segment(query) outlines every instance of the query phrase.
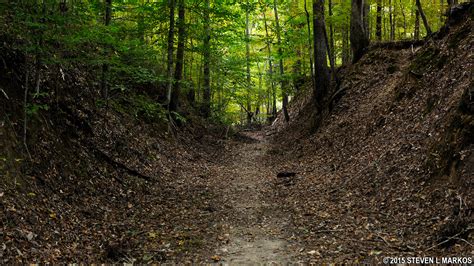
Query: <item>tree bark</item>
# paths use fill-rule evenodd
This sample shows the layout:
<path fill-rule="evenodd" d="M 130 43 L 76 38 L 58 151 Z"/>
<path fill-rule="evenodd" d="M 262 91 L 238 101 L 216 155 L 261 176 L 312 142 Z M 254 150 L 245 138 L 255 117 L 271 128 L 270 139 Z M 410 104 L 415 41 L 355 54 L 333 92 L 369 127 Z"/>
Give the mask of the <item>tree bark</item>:
<path fill-rule="evenodd" d="M 269 37 L 267 19 L 266 20 L 265 9 L 263 13 L 264 21 L 265 31 L 267 47 L 268 56 L 269 70 L 269 76 L 271 85 L 272 103 L 272 120 L 276 118 L 277 111 L 276 106 L 276 91 L 275 84 L 273 78 L 273 65 L 272 60 L 271 43 L 272 43 Z"/>
<path fill-rule="evenodd" d="M 39 94 L 41 82 L 41 74 L 42 58 L 42 54 L 39 48 L 43 46 L 43 38 L 44 32 L 41 28 L 37 33 L 38 35 L 38 39 L 37 44 L 35 50 L 35 79 L 34 77 L 35 90 L 36 94 Z M 46 3 L 47 2 L 43 1 L 41 7 L 41 14 L 40 23 L 43 24 L 45 23 L 46 15 Z"/>
<path fill-rule="evenodd" d="M 432 34 L 432 32 L 426 17 L 424 13 L 421 5 L 420 0 L 416 0 L 416 5 L 423 22 L 425 28 L 428 36 Z"/>
<path fill-rule="evenodd" d="M 283 54 L 281 46 L 281 31 L 279 21 L 277 6 L 277 0 L 274 0 L 273 4 L 275 17 L 276 26 L 276 30 L 278 45 L 278 53 L 280 58 L 279 63 L 281 78 L 282 102 L 282 109 L 285 119 L 286 122 L 290 121 L 289 120 L 289 115 L 287 109 L 288 101 L 287 82 L 285 78 L 284 77 L 284 66 L 283 57 L 282 59 Z"/>
<path fill-rule="evenodd" d="M 107 104 L 108 102 L 108 84 L 107 79 L 108 71 L 109 67 L 107 63 L 103 63 L 102 67 L 101 88 L 103 96 L 106 100 Z M 106 0 L 105 5 L 105 13 L 104 24 L 105 26 L 109 26 L 111 22 L 112 12 L 112 0 Z"/>
<path fill-rule="evenodd" d="M 178 37 L 177 52 L 175 70 L 174 80 L 174 84 L 171 97 L 170 106 L 170 111 L 176 111 L 179 105 L 179 101 L 180 93 L 181 82 L 183 78 L 184 56 L 186 32 L 185 25 L 185 0 L 178 0 Z"/>
<path fill-rule="evenodd" d="M 336 61 L 335 51 L 334 32 L 332 20 L 331 21 L 329 24 L 329 44 L 330 50 L 329 54 L 330 58 L 331 66 L 333 69 Z M 328 3 L 328 14 L 331 19 L 333 15 L 332 8 L 332 0 L 329 0 Z"/>
<path fill-rule="evenodd" d="M 377 0 L 376 13 L 376 38 L 378 41 L 382 41 L 382 0 Z"/>
<path fill-rule="evenodd" d="M 344 26 L 343 30 L 342 31 L 342 63 L 344 64 L 348 64 L 350 61 L 350 57 L 349 38 L 349 30 L 347 26 Z"/>
<path fill-rule="evenodd" d="M 246 103 L 247 115 L 247 125 L 250 125 L 252 120 L 251 103 L 251 82 L 250 61 L 250 38 L 249 17 L 249 11 L 250 13 L 249 1 L 247 0 L 246 3 L 246 27 L 245 31 L 246 51 L 246 67 L 247 91 Z"/>
<path fill-rule="evenodd" d="M 106 0 L 106 4 L 105 17 L 105 26 L 109 26 L 111 21 L 112 13 L 112 0 Z"/>
<path fill-rule="evenodd" d="M 365 52 L 369 44 L 368 34 L 366 31 L 365 13 L 366 13 L 364 0 L 352 0 L 351 17 L 351 29 L 350 34 L 351 46 L 353 53 L 353 63 L 357 62 L 361 58 Z"/>
<path fill-rule="evenodd" d="M 312 48 L 311 28 L 310 19 L 310 15 L 307 8 L 307 0 L 304 0 L 304 8 L 306 16 L 307 29 L 308 33 L 308 44 L 310 67 L 311 75 L 311 79 L 313 83 L 313 87 L 315 82 L 314 79 L 314 72 Z"/>
<path fill-rule="evenodd" d="M 175 15 L 175 1 L 173 0 L 168 0 L 169 16 L 169 24 L 167 44 L 167 98 L 167 102 L 168 110 L 170 107 L 171 97 L 173 85 L 173 61 L 174 41 L 174 37 Z"/>
<path fill-rule="evenodd" d="M 394 26 L 393 11 L 392 0 L 389 0 L 389 15 L 390 33 L 390 41 L 394 41 L 395 32 L 394 31 Z"/>
<path fill-rule="evenodd" d="M 327 39 L 325 34 L 326 30 L 324 20 L 324 0 L 317 0 L 313 2 L 313 14 L 314 48 L 315 76 L 315 86 L 313 86 L 314 95 L 316 104 L 317 104 L 318 112 L 322 112 L 323 104 L 324 100 L 328 93 L 330 84 L 330 80 L 329 69 L 327 63 Z"/>
<path fill-rule="evenodd" d="M 363 12 L 362 17 L 364 29 L 365 36 L 367 40 L 370 40 L 370 28 L 369 17 L 370 7 L 369 0 L 364 0 L 363 3 Z"/>
<path fill-rule="evenodd" d="M 406 38 L 407 30 L 407 21 L 405 12 L 404 7 L 402 1 L 403 0 L 400 0 L 399 3 L 400 8 L 403 18 L 403 28 L 404 30 L 403 34 L 403 38 Z"/>
<path fill-rule="evenodd" d="M 205 118 L 210 117 L 211 111 L 211 92 L 210 81 L 211 83 L 210 76 L 210 35 L 210 5 L 209 0 L 204 0 L 205 5 L 204 12 L 204 31 L 203 50 L 204 48 L 203 55 L 203 68 L 204 82 L 203 103 L 203 107 L 202 112 Z"/>
<path fill-rule="evenodd" d="M 415 40 L 419 40 L 420 34 L 420 24 L 419 11 L 417 10 L 415 11 L 415 15 L 414 32 L 414 38 Z"/>

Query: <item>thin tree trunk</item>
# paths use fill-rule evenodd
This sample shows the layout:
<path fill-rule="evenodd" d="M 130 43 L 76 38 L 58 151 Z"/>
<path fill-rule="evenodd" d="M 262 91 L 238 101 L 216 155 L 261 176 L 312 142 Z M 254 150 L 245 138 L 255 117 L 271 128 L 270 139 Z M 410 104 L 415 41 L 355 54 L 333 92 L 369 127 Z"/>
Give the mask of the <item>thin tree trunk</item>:
<path fill-rule="evenodd" d="M 277 111 L 276 106 L 276 91 L 275 84 L 273 78 L 273 65 L 272 60 L 271 43 L 272 43 L 269 37 L 267 19 L 266 20 L 265 10 L 263 13 L 265 29 L 267 48 L 268 55 L 269 71 L 269 76 L 271 85 L 272 103 L 272 119 L 276 118 Z"/>
<path fill-rule="evenodd" d="M 342 63 L 344 64 L 348 64 L 350 61 L 350 51 L 349 44 L 349 30 L 347 26 L 348 25 L 345 25 L 342 31 Z"/>
<path fill-rule="evenodd" d="M 311 75 L 311 79 L 313 83 L 313 87 L 314 85 L 314 74 L 313 58 L 312 43 L 311 32 L 310 15 L 307 8 L 307 0 L 304 0 L 304 8 L 306 16 L 307 29 L 308 33 L 308 46 L 310 66 Z"/>
<path fill-rule="evenodd" d="M 364 29 L 365 37 L 368 40 L 370 40 L 370 27 L 369 18 L 370 6 L 369 1 L 371 0 L 364 0 L 363 3 L 362 17 Z"/>
<path fill-rule="evenodd" d="M 29 151 L 27 143 L 27 121 L 28 115 L 27 115 L 29 86 L 29 72 L 27 69 L 25 77 L 25 84 L 23 109 L 24 109 L 23 112 L 24 117 L 23 118 L 23 144 L 28 155 L 31 161 L 32 158 Z"/>
<path fill-rule="evenodd" d="M 190 57 L 190 66 L 189 75 L 188 79 L 190 80 L 190 86 L 188 89 L 187 97 L 189 102 L 194 106 L 195 100 L 196 98 L 195 89 L 197 86 L 197 84 L 195 84 L 195 79 L 192 78 L 194 66 L 195 59 L 194 57 L 194 53 L 190 52 L 192 53 L 189 53 Z M 191 51 L 194 51 L 194 47 L 193 38 L 190 39 Z M 196 64 L 198 68 L 197 71 L 200 72 L 200 68 L 199 68 L 198 64 Z"/>
<path fill-rule="evenodd" d="M 334 33 L 333 25 L 332 20 L 331 21 L 329 24 L 329 43 L 330 51 L 329 56 L 330 54 L 330 59 L 332 70 L 334 70 L 335 62 L 336 62 L 335 53 Z M 332 8 L 332 0 L 329 0 L 328 3 L 328 14 L 331 19 L 333 15 Z"/>
<path fill-rule="evenodd" d="M 39 30 L 38 33 L 38 40 L 36 48 L 35 57 L 35 76 L 34 81 L 36 94 L 39 94 L 41 82 L 41 72 L 42 58 L 41 54 L 40 49 L 43 45 L 43 30 Z M 44 0 L 42 3 L 42 16 L 40 20 L 41 23 L 45 23 L 46 9 L 46 4 Z"/>
<path fill-rule="evenodd" d="M 211 53 L 210 48 L 210 6 L 209 0 L 204 0 L 205 5 L 204 12 L 204 25 L 203 56 L 204 64 L 203 69 L 204 81 L 203 104 L 203 114 L 206 118 L 210 117 L 211 111 L 211 89 L 210 85 L 211 81 L 210 78 L 210 57 Z"/>
<path fill-rule="evenodd" d="M 197 83 L 196 98 L 197 100 L 203 102 L 204 97 L 203 96 L 203 87 L 202 89 L 203 81 L 203 74 L 204 60 L 204 56 L 205 55 L 201 54 L 200 59 L 198 70 L 198 78 Z"/>
<path fill-rule="evenodd" d="M 258 99 L 256 104 L 255 117 L 255 121 L 258 121 L 258 116 L 260 112 L 260 108 L 263 110 L 264 110 L 264 97 L 262 93 L 263 92 L 262 88 L 263 80 L 263 76 L 259 61 L 257 61 L 258 77 L 259 78 L 258 85 Z M 260 106 L 262 105 L 262 109 Z"/>
<path fill-rule="evenodd" d="M 390 41 L 393 41 L 394 39 L 395 34 L 394 30 L 393 17 L 393 11 L 392 2 L 393 1 L 389 0 L 389 16 L 390 32 Z"/>
<path fill-rule="evenodd" d="M 421 5 L 420 0 L 416 0 L 416 2 L 417 8 L 421 17 L 425 28 L 428 36 L 429 36 L 433 33 L 432 32 L 426 17 L 424 13 Z"/>
<path fill-rule="evenodd" d="M 249 17 L 249 11 L 250 13 L 249 1 L 247 0 L 246 5 L 246 27 L 245 31 L 246 51 L 246 65 L 247 77 L 246 75 L 247 83 L 247 95 L 246 99 L 247 117 L 247 125 L 250 125 L 252 120 L 251 103 L 251 83 L 250 62 L 250 38 Z"/>
<path fill-rule="evenodd" d="M 175 70 L 174 83 L 170 104 L 170 111 L 176 111 L 178 107 L 179 103 L 180 91 L 181 83 L 183 76 L 184 57 L 185 43 L 185 0 L 178 0 L 178 35 L 177 54 Z"/>
<path fill-rule="evenodd" d="M 107 63 L 103 63 L 102 67 L 101 87 L 103 96 L 105 98 L 107 107 L 106 110 L 108 109 L 108 83 L 107 79 L 109 67 Z M 105 26 L 109 26 L 111 22 L 112 12 L 112 0 L 106 0 L 105 4 L 105 20 L 104 22 Z"/>
<path fill-rule="evenodd" d="M 378 41 L 382 41 L 382 0 L 377 0 L 376 13 L 376 38 Z"/>
<path fill-rule="evenodd" d="M 168 110 L 170 107 L 171 97 L 173 85 L 173 61 L 174 41 L 174 37 L 175 15 L 175 1 L 173 0 L 168 0 L 169 14 L 169 27 L 168 31 L 167 50 L 167 100 Z"/>
<path fill-rule="evenodd" d="M 439 11 L 440 11 L 439 15 L 440 23 L 443 24 L 443 20 L 445 19 L 443 19 L 445 12 L 446 14 L 446 10 L 444 6 L 444 2 L 443 0 L 439 0 L 439 4 L 440 6 Z"/>
<path fill-rule="evenodd" d="M 404 28 L 403 38 L 406 38 L 407 30 L 407 21 L 404 7 L 402 1 L 403 0 L 400 0 L 399 3 L 400 8 L 403 18 L 403 30 Z"/>
<path fill-rule="evenodd" d="M 280 72 L 281 78 L 282 102 L 282 109 L 285 119 L 286 122 L 289 122 L 289 115 L 287 110 L 288 102 L 287 82 L 285 78 L 284 77 L 284 72 L 283 57 L 282 59 L 283 54 L 281 46 L 281 31 L 279 21 L 277 6 L 277 0 L 274 0 L 273 6 L 274 8 L 275 19 L 276 25 L 276 30 L 278 45 L 278 53 L 280 58 L 279 63 Z"/>
<path fill-rule="evenodd" d="M 415 11 L 415 15 L 414 32 L 414 38 L 415 40 L 419 40 L 420 36 L 420 20 L 419 11 L 417 10 Z"/>

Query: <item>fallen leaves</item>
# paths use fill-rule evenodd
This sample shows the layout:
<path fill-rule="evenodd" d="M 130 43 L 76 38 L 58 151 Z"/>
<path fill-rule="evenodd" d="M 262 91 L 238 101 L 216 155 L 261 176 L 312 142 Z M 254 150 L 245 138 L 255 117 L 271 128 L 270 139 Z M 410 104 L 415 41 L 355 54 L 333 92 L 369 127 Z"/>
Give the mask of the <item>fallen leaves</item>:
<path fill-rule="evenodd" d="M 443 69 L 430 69 L 417 81 L 406 75 L 406 70 L 418 54 L 412 55 L 410 50 L 392 50 L 378 49 L 372 50 L 357 64 L 340 69 L 340 86 L 346 89 L 345 95 L 337 102 L 329 115 L 314 135 L 308 121 L 314 118 L 311 89 L 296 96 L 289 108 L 291 119 L 289 123 L 284 123 L 282 117 L 271 128 L 276 134 L 269 149 L 267 164 L 298 172 L 303 178 L 292 186 L 274 186 L 282 200 L 280 204 L 290 211 L 297 239 L 310 247 L 324 245 L 324 261 L 314 257 L 313 262 L 350 262 L 360 257 L 403 254 L 403 252 L 418 252 L 432 256 L 451 256 L 469 253 L 472 248 L 462 240 L 453 241 L 454 245 L 424 252 L 436 242 L 443 224 L 450 224 L 459 216 L 467 216 L 459 211 L 464 201 L 473 203 L 472 178 L 461 169 L 448 169 L 450 177 L 436 177 L 428 165 L 440 163 L 447 154 L 449 160 L 467 159 L 472 150 L 463 155 L 463 150 L 457 151 L 455 146 L 444 155 L 432 148 L 433 143 L 442 143 L 442 147 L 457 145 L 454 138 L 449 138 L 452 123 L 460 123 L 456 118 L 462 97 L 472 85 L 472 81 L 463 74 L 466 68 L 472 68 L 472 62 L 466 62 L 473 44 L 472 35 L 462 40 L 463 47 L 455 50 L 444 49 L 449 37 L 427 43 L 420 51 L 436 46 L 441 47 L 440 55 L 448 58 Z M 389 75 L 385 69 L 395 65 L 399 71 Z M 307 252 L 299 256 L 304 261 Z M 460 28 L 452 28 L 453 35 Z M 449 181 L 455 175 L 457 182 Z M 473 21 L 461 22 L 466 26 Z M 459 203 L 458 194 L 464 199 Z M 451 77 L 459 77 L 454 82 Z"/>

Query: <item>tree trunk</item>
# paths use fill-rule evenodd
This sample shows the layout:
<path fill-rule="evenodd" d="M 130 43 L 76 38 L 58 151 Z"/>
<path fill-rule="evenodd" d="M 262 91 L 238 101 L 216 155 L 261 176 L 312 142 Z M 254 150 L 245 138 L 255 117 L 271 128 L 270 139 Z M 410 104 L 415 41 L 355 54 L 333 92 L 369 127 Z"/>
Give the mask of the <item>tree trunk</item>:
<path fill-rule="evenodd" d="M 350 61 L 350 56 L 349 40 L 349 31 L 347 26 L 344 26 L 343 30 L 342 31 L 342 63 L 344 64 L 348 64 Z"/>
<path fill-rule="evenodd" d="M 103 96 L 106 100 L 108 103 L 108 85 L 107 78 L 108 70 L 109 68 L 107 63 L 103 63 L 102 67 L 101 88 Z M 104 24 L 105 26 L 109 26 L 111 22 L 112 12 L 112 0 L 106 0 L 105 5 L 105 17 Z"/>
<path fill-rule="evenodd" d="M 333 25 L 332 20 L 331 21 L 329 24 L 329 44 L 330 50 L 329 54 L 330 58 L 331 66 L 333 69 L 336 61 L 335 52 L 334 33 Z M 332 0 L 329 0 L 328 3 L 328 14 L 331 19 L 333 15 L 332 8 Z"/>
<path fill-rule="evenodd" d="M 400 8 L 403 18 L 403 30 L 404 28 L 403 38 L 406 38 L 407 30 L 407 20 L 405 10 L 403 5 L 402 0 L 400 0 L 399 3 Z"/>
<path fill-rule="evenodd" d="M 210 117 L 211 109 L 211 99 L 210 76 L 210 34 L 210 5 L 209 0 L 204 0 L 205 5 L 204 12 L 204 31 L 203 50 L 204 48 L 203 55 L 203 68 L 204 82 L 203 103 L 203 107 L 202 112 L 205 118 Z"/>
<path fill-rule="evenodd" d="M 185 0 L 178 0 L 178 35 L 177 54 L 175 70 L 174 83 L 170 104 L 170 111 L 176 111 L 178 107 L 179 103 L 180 91 L 181 83 L 183 76 L 184 56 L 186 32 L 185 31 Z"/>
<path fill-rule="evenodd" d="M 389 16 L 390 32 L 390 41 L 394 41 L 395 32 L 394 31 L 394 26 L 393 11 L 392 2 L 393 1 L 389 0 Z"/>
<path fill-rule="evenodd" d="M 62 15 L 65 15 L 66 14 L 68 10 L 67 1 L 65 0 L 60 0 L 59 6 L 59 10 Z"/>
<path fill-rule="evenodd" d="M 448 6 L 450 9 L 452 5 L 457 5 L 458 4 L 458 0 L 447 0 L 448 4 Z"/>
<path fill-rule="evenodd" d="M 109 26 L 111 21 L 112 11 L 112 0 L 106 0 L 106 4 L 105 17 L 105 26 Z"/>
<path fill-rule="evenodd" d="M 265 10 L 263 13 L 265 30 L 267 47 L 268 56 L 269 70 L 269 74 L 271 86 L 272 102 L 272 120 L 276 118 L 277 111 L 276 106 L 276 91 L 275 84 L 273 78 L 273 65 L 272 60 L 271 43 L 272 43 L 269 37 L 267 20 L 266 19 Z"/>
<path fill-rule="evenodd" d="M 378 41 L 382 41 L 382 0 L 377 0 L 376 13 L 376 38 Z"/>
<path fill-rule="evenodd" d="M 247 77 L 246 75 L 247 83 L 247 97 L 246 101 L 247 107 L 246 105 L 247 111 L 247 125 L 250 125 L 252 120 L 251 103 L 251 82 L 250 61 L 250 38 L 249 17 L 249 11 L 250 13 L 249 1 L 247 0 L 246 5 L 246 27 L 245 31 L 246 51 L 246 71 Z"/>
<path fill-rule="evenodd" d="M 296 51 L 296 58 L 297 58 L 293 65 L 293 84 L 296 91 L 299 91 L 301 87 L 304 83 L 304 80 L 302 76 L 301 69 L 302 62 L 301 59 L 299 59 L 301 56 L 301 52 L 298 48 Z"/>
<path fill-rule="evenodd" d="M 174 41 L 174 37 L 175 15 L 175 1 L 173 0 L 168 0 L 169 14 L 169 26 L 167 44 L 167 96 L 167 100 L 168 110 L 170 107 L 172 90 L 173 86 L 173 61 Z"/>
<path fill-rule="evenodd" d="M 369 17 L 370 7 L 369 0 L 364 0 L 363 3 L 363 12 L 362 17 L 364 29 L 365 36 L 367 40 L 370 40 L 370 28 Z"/>
<path fill-rule="evenodd" d="M 286 123 L 287 122 L 289 121 L 289 117 L 287 109 L 288 101 L 287 82 L 285 78 L 284 77 L 284 72 L 283 57 L 282 59 L 283 54 L 281 46 L 281 33 L 278 14 L 277 5 L 277 0 L 274 0 L 274 10 L 276 26 L 276 30 L 278 45 L 278 53 L 280 58 L 279 63 L 280 72 L 281 78 L 282 102 L 282 109 L 285 119 Z"/>
<path fill-rule="evenodd" d="M 35 50 L 35 79 L 34 77 L 35 91 L 38 95 L 40 91 L 41 79 L 42 55 L 40 49 L 43 45 L 43 40 L 44 30 L 40 29 L 37 33 L 38 35 L 38 39 L 37 44 Z M 40 23 L 43 24 L 45 23 L 46 11 L 46 5 L 45 1 L 43 1 L 41 7 L 41 16 Z"/>
<path fill-rule="evenodd" d="M 353 63 L 357 62 L 361 58 L 365 52 L 369 44 L 369 40 L 368 35 L 366 31 L 365 15 L 366 15 L 364 0 L 352 0 L 351 17 L 351 29 L 350 34 L 351 46 L 353 53 Z"/>
<path fill-rule="evenodd" d="M 314 71 L 313 60 L 312 47 L 311 32 L 310 15 L 307 8 L 307 0 L 304 0 L 304 8 L 306 16 L 307 29 L 308 33 L 308 41 L 309 59 L 310 63 L 311 79 L 313 83 L 313 87 L 314 85 Z"/>
<path fill-rule="evenodd" d="M 420 0 L 416 0 L 416 5 L 423 22 L 425 28 L 428 36 L 432 34 L 432 32 L 426 17 L 424 13 L 421 5 Z"/>
<path fill-rule="evenodd" d="M 419 40 L 420 34 L 420 24 L 419 11 L 417 10 L 415 11 L 415 15 L 414 32 L 414 38 L 415 40 Z"/>
<path fill-rule="evenodd" d="M 323 104 L 329 90 L 330 82 L 329 69 L 327 63 L 327 40 L 325 32 L 326 32 L 324 20 L 324 0 L 317 0 L 313 2 L 313 14 L 314 48 L 315 76 L 315 86 L 313 86 L 314 95 L 318 110 L 318 112 L 322 112 Z"/>

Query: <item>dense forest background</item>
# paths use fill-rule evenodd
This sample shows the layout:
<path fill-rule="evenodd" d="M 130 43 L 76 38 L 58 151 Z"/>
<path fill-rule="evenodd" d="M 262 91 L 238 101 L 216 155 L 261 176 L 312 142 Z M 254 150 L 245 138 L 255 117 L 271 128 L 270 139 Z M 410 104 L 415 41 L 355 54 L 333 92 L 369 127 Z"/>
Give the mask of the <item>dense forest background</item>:
<path fill-rule="evenodd" d="M 26 61 L 34 62 L 35 67 L 29 71 L 27 77 L 33 83 L 28 94 L 27 113 L 35 113 L 50 106 L 56 97 L 69 89 L 48 87 L 48 75 L 56 75 L 65 81 L 69 69 L 82 68 L 88 70 L 91 91 L 98 92 L 96 104 L 119 108 L 121 95 L 138 98 L 130 100 L 148 115 L 155 116 L 168 108 L 173 112 L 186 103 L 199 109 L 204 115 L 226 123 L 242 123 L 276 118 L 276 114 L 301 87 L 305 79 L 313 74 L 313 8 L 311 2 L 303 1 L 169 1 L 65 1 L 3 1 L 1 16 L 3 35 L 12 41 L 7 44 L 24 53 Z M 368 35 L 373 43 L 399 40 L 416 40 L 424 38 L 427 34 L 422 18 L 426 18 L 429 33 L 436 31 L 445 22 L 449 1 L 425 1 L 421 3 L 424 13 L 422 17 L 414 0 L 376 0 L 364 2 L 365 14 L 363 18 Z M 335 1 L 324 1 L 324 19 L 327 38 L 328 62 L 334 67 L 349 63 L 352 57 L 350 42 L 351 1 Z M 144 92 L 153 97 L 149 101 L 141 96 Z"/>

